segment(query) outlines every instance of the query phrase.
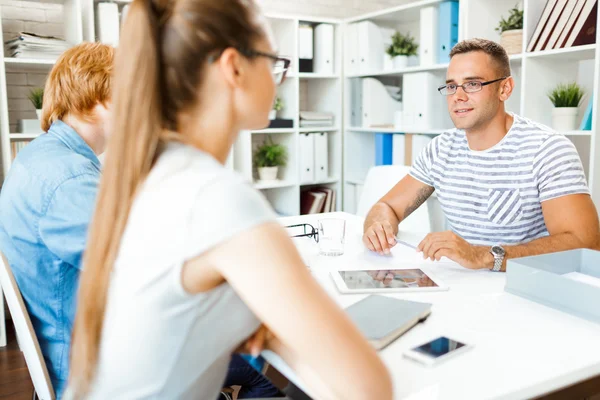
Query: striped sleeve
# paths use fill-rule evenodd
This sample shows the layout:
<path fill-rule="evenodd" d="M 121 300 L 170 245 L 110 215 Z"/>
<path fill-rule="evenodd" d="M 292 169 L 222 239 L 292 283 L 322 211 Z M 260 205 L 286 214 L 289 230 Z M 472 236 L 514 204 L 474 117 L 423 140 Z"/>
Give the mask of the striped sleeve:
<path fill-rule="evenodd" d="M 434 154 L 437 154 L 438 149 L 438 143 L 440 135 L 429 142 L 425 148 L 421 152 L 414 162 L 409 173 L 414 178 L 424 183 L 429 186 L 434 186 L 433 178 L 431 173 L 434 159 Z"/>
<path fill-rule="evenodd" d="M 539 150 L 534 159 L 533 168 L 538 187 L 540 201 L 542 202 L 568 195 L 577 194 L 590 194 L 583 168 L 581 160 L 574 145 L 569 139 L 562 135 L 551 135 L 542 145 Z"/>

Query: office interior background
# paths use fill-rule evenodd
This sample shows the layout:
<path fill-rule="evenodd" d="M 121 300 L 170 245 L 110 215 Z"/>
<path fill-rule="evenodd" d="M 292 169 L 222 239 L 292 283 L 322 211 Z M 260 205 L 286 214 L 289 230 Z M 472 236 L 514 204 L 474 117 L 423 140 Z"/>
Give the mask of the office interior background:
<path fill-rule="evenodd" d="M 258 0 L 272 25 L 280 53 L 293 59 L 287 81 L 277 91 L 278 103 L 270 126 L 260 131 L 241 132 L 227 164 L 244 176 L 265 195 L 280 217 L 334 211 L 360 213 L 360 201 L 368 171 L 374 166 L 391 164 L 409 166 L 419 152 L 437 135 L 452 127 L 444 98 L 436 90 L 444 81 L 448 61 L 442 52 L 423 54 L 425 42 L 437 43 L 440 29 L 455 30 L 457 40 L 481 37 L 501 42 L 501 34 L 495 29 L 502 18 L 508 18 L 515 6 L 524 11 L 523 29 L 517 37 L 507 39 L 515 90 L 507 104 L 508 110 L 555 128 L 574 142 L 581 158 L 596 207 L 600 210 L 600 144 L 597 135 L 598 98 L 600 94 L 600 49 L 597 45 L 597 0 L 560 1 L 587 9 L 593 21 L 588 38 L 571 38 L 537 28 L 542 18 L 552 18 L 544 12 L 548 0 Z M 115 11 L 122 17 L 128 1 L 118 0 L 104 10 L 96 0 L 42 0 L 36 1 L 0 0 L 2 43 L 24 32 L 64 38 L 72 42 L 102 39 L 118 43 L 110 29 L 103 31 L 102 14 L 108 18 Z M 30 98 L 32 90 L 42 87 L 54 61 L 50 58 L 11 57 L 4 49 L 0 72 L 0 144 L 2 163 L 0 183 L 9 170 L 11 161 L 20 149 L 40 134 L 36 111 Z M 559 84 L 577 83 L 586 92 L 570 120 L 557 118 L 547 94 Z M 384 56 L 394 31 L 410 34 L 421 48 L 401 65 Z M 282 145 L 288 158 L 271 177 L 263 176 L 256 163 L 256 152 L 266 144 Z M 444 230 L 447 225 L 434 195 L 428 202 L 432 231 Z M 553 23 L 569 24 L 569 18 L 557 16 Z M 455 3 L 455 9 L 442 13 L 443 4 Z M 539 47 L 531 40 L 536 38 L 547 43 Z"/>

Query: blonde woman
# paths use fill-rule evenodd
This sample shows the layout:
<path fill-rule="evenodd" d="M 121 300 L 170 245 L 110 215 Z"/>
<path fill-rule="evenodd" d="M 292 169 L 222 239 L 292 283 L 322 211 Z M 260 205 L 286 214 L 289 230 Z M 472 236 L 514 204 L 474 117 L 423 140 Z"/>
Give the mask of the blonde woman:
<path fill-rule="evenodd" d="M 234 173 L 223 166 L 240 129 L 259 129 L 267 125 L 276 85 L 284 79 L 289 62 L 275 55 L 266 23 L 252 0 L 189 0 L 167 1 L 133 0 L 117 53 L 113 102 L 114 115 L 113 128 L 82 275 L 73 343 L 69 394 L 77 398 L 104 399 L 215 399 L 223 382 L 231 353 L 264 323 L 271 334 L 266 345 L 280 353 L 318 395 L 325 399 L 391 399 L 390 376 L 376 353 L 307 271 L 291 240 L 277 222 L 266 200 Z"/>

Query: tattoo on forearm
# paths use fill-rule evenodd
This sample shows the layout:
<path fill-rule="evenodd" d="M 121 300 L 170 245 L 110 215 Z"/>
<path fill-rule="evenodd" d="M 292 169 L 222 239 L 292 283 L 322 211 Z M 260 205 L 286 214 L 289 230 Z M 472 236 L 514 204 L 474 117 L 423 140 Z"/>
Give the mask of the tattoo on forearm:
<path fill-rule="evenodd" d="M 406 208 L 404 214 L 403 219 L 405 219 L 413 212 L 418 208 L 431 196 L 435 189 L 429 186 L 426 186 L 419 191 L 416 198 L 414 202 Z"/>

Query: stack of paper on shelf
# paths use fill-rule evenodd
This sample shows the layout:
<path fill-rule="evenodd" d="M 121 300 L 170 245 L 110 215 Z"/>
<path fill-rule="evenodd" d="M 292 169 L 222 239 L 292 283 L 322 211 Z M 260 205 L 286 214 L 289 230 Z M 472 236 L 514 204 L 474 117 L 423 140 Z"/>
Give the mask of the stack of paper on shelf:
<path fill-rule="evenodd" d="M 301 192 L 301 215 L 320 213 L 331 212 L 336 211 L 336 190 L 326 187 L 316 187 Z"/>
<path fill-rule="evenodd" d="M 71 46 L 65 41 L 66 40 L 50 36 L 43 36 L 32 33 L 22 32 L 14 38 L 5 42 L 6 48 L 6 53 L 8 57 L 21 58 L 50 59 L 57 59 L 60 55 L 63 52 Z"/>
<path fill-rule="evenodd" d="M 327 112 L 301 111 L 300 114 L 300 127 L 324 127 L 333 126 L 334 122 L 334 114 Z"/>
<path fill-rule="evenodd" d="M 548 0 L 543 10 L 527 48 L 527 52 L 564 48 L 596 43 L 596 29 L 598 0 Z"/>

